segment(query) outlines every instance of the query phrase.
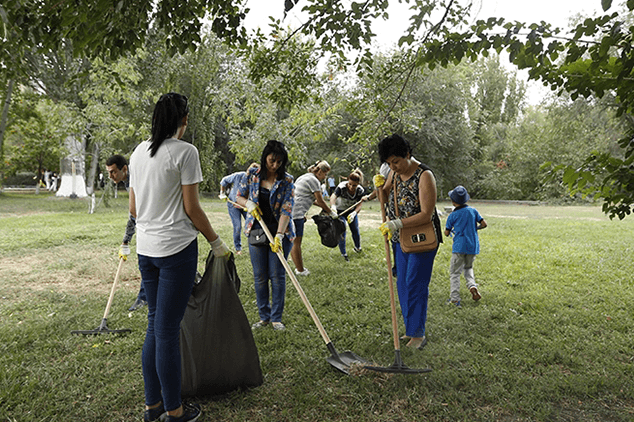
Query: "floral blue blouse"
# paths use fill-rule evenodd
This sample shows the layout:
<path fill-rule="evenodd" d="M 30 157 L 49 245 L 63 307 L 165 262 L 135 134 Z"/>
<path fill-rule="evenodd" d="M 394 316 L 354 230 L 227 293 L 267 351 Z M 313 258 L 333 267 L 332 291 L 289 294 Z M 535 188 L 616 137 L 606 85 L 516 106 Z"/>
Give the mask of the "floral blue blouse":
<path fill-rule="evenodd" d="M 294 187 L 293 178 L 290 174 L 286 173 L 284 179 L 275 181 L 270 191 L 269 202 L 274 215 L 278 222 L 282 214 L 289 216 L 289 223 L 285 233 L 291 242 L 295 239 L 295 231 L 292 216 L 292 211 L 294 203 Z M 260 175 L 261 168 L 251 168 L 247 173 L 247 177 L 243 178 L 240 182 L 237 195 L 252 201 L 257 204 L 259 203 Z M 247 214 L 244 233 L 248 237 L 255 219 L 249 212 Z"/>

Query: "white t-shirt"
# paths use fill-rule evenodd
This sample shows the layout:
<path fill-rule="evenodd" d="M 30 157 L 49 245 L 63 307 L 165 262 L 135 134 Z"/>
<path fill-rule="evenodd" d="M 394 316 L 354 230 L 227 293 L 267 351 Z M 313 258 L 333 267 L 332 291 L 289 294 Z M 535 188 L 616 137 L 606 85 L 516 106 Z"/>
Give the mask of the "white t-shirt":
<path fill-rule="evenodd" d="M 320 183 L 317 177 L 313 173 L 309 172 L 297 178 L 295 182 L 294 203 L 292 215 L 292 219 L 299 219 L 304 217 L 315 200 L 315 192 L 320 192 L 321 190 Z"/>
<path fill-rule="evenodd" d="M 170 137 L 164 141 L 157 151 L 154 157 L 150 157 L 150 142 L 146 141 L 137 146 L 130 159 L 130 182 L 135 195 L 137 238 L 137 254 L 153 257 L 165 257 L 173 255 L 181 251 L 197 237 L 198 231 L 185 212 L 181 185 L 190 185 L 199 183 L 203 180 L 198 151 L 194 145 Z"/>

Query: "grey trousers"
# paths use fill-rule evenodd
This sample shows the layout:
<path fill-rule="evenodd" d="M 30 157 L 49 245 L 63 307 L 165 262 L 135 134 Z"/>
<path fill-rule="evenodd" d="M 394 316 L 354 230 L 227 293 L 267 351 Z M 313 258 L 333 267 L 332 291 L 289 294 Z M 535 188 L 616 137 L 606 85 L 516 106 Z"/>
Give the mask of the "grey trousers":
<path fill-rule="evenodd" d="M 471 289 L 473 287 L 477 287 L 474 276 L 473 265 L 476 255 L 472 254 L 466 254 L 452 253 L 450 261 L 450 300 L 453 302 L 460 301 L 460 276 L 464 273 L 467 289 Z"/>

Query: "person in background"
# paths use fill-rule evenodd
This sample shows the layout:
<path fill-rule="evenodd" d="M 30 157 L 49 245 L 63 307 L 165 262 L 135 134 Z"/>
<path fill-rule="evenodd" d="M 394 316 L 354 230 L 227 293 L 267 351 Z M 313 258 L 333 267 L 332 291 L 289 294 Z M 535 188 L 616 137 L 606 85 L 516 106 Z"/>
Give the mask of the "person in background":
<path fill-rule="evenodd" d="M 333 177 L 328 177 L 327 180 L 327 184 L 328 194 L 329 196 L 332 195 L 332 194 L 336 188 L 335 178 Z"/>
<path fill-rule="evenodd" d="M 476 209 L 466 204 L 470 197 L 464 186 L 459 185 L 448 193 L 455 208 L 448 217 L 446 223 L 445 236 L 449 236 L 454 233 L 453 239 L 452 256 L 450 260 L 450 297 L 447 302 L 456 306 L 461 307 L 460 292 L 460 275 L 464 272 L 466 286 L 475 302 L 481 299 L 475 279 L 473 265 L 476 256 L 480 250 L 479 239 L 477 231 L 486 228 L 487 224 Z"/>
<path fill-rule="evenodd" d="M 187 127 L 189 110 L 187 97 L 176 93 L 169 93 L 161 96 L 155 106 L 152 118 L 151 138 L 137 145 L 130 159 L 130 212 L 136 219 L 138 260 L 148 304 L 148 325 L 142 352 L 142 367 L 145 390 L 145 421 L 189 422 L 198 420 L 202 412 L 199 405 L 183 405 L 181 397 L 181 360 L 179 339 L 180 327 L 196 277 L 198 261 L 198 234 L 202 233 L 209 243 L 215 257 L 228 257 L 230 251 L 214 230 L 200 204 L 198 186 L 203 179 L 198 150 L 192 144 L 181 140 Z"/>
<path fill-rule="evenodd" d="M 427 344 L 426 323 L 430 281 L 437 249 L 431 251 L 418 253 L 404 253 L 400 245 L 400 229 L 405 226 L 415 226 L 429 222 L 433 222 L 438 238 L 438 243 L 442 241 L 440 222 L 436 209 L 437 192 L 435 178 L 430 168 L 411 158 L 411 145 L 399 135 L 395 134 L 385 138 L 379 143 L 378 148 L 381 163 L 388 163 L 390 170 L 387 178 L 378 173 L 374 178 L 375 186 L 388 205 L 387 214 L 388 220 L 380 226 L 381 233 L 391 239 L 394 245 L 397 274 L 397 287 L 399 302 L 404 320 L 406 331 L 404 338 L 409 340 L 407 346 L 421 349 Z M 397 205 L 400 217 L 395 214 Z M 397 191 L 397 203 L 393 188 Z"/>
<path fill-rule="evenodd" d="M 321 184 L 330 170 L 330 166 L 327 162 L 322 160 L 317 162 L 308 168 L 306 173 L 298 178 L 295 182 L 295 192 L 292 216 L 295 227 L 296 234 L 290 254 L 295 266 L 295 274 L 306 276 L 311 273 L 303 264 L 302 251 L 301 247 L 307 213 L 313 203 L 319 207 L 333 218 L 337 218 L 337 214 L 325 201 L 322 195 Z"/>
<path fill-rule="evenodd" d="M 340 201 L 340 207 L 343 212 L 357 203 L 356 207 L 351 211 L 345 215 L 341 215 L 340 218 L 344 223 L 344 228 L 346 222 L 348 223 L 354 244 L 354 251 L 358 253 L 361 252 L 361 242 L 359 228 L 358 213 L 361 209 L 362 203 L 358 203 L 363 200 L 369 198 L 364 189 L 360 184 L 361 177 L 357 172 L 353 172 L 348 176 L 348 180 L 340 183 L 335 190 L 330 199 L 331 208 L 336 214 L 337 210 L 336 202 L 338 198 Z M 339 242 L 339 249 L 341 254 L 346 261 L 350 261 L 346 251 L 346 232 L 344 231 Z"/>
<path fill-rule="evenodd" d="M 245 226 L 245 233 L 249 239 L 249 251 L 253 269 L 256 298 L 260 320 L 252 325 L 256 329 L 271 324 L 274 330 L 280 331 L 285 329 L 282 319 L 285 301 L 286 281 L 285 269 L 276 254 L 282 251 L 285 260 L 290 252 L 295 235 L 294 225 L 292 221 L 292 212 L 294 204 L 294 188 L 293 177 L 285 171 L 289 159 L 284 144 L 275 140 L 267 141 L 262 153 L 259 167 L 250 169 L 245 180 L 240 183 L 236 202 L 248 210 Z M 260 224 L 265 224 L 274 238 L 274 243 L 257 241 L 264 235 L 260 232 L 256 238 L 255 234 L 262 230 Z M 271 287 L 269 291 L 269 280 Z"/>
<path fill-rule="evenodd" d="M 224 200 L 228 199 L 233 202 L 236 202 L 236 194 L 239 188 L 240 183 L 247 173 L 246 171 L 241 171 L 239 172 L 235 172 L 222 178 L 220 182 L 220 193 L 219 198 Z M 228 211 L 233 227 L 233 236 L 234 248 L 239 256 L 242 252 L 241 238 L 242 226 L 242 218 L 246 219 L 246 212 L 243 208 L 227 202 Z M 259 165 L 256 163 L 251 163 L 252 164 L 246 169 L 248 170 Z"/>
<path fill-rule="evenodd" d="M 114 182 L 115 186 L 122 182 L 128 192 L 130 184 L 128 161 L 121 155 L 116 154 L 109 157 L 106 161 L 106 168 L 110 179 Z M 119 248 L 119 258 L 126 260 L 130 253 L 130 249 L 129 244 L 135 234 L 136 224 L 136 220 L 130 213 L 128 219 L 122 243 Z M 134 303 L 129 307 L 128 311 L 134 311 L 142 307 L 147 305 L 146 297 L 143 285 L 143 282 L 141 282 L 139 291 Z"/>

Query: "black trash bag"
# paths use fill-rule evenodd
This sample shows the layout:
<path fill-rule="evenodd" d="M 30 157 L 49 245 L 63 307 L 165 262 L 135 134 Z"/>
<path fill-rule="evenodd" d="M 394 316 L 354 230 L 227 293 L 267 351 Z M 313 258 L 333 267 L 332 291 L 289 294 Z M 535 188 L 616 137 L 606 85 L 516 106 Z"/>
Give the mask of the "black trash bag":
<path fill-rule="evenodd" d="M 205 272 L 199 283 L 195 284 L 181 325 L 180 334 L 182 377 L 182 397 L 220 395 L 240 388 L 257 387 L 263 383 L 263 379 L 258 352 L 249 323 L 237 293 L 240 283 L 233 255 L 228 259 L 215 259 L 211 251 L 207 259 Z"/>
<path fill-rule="evenodd" d="M 317 214 L 319 215 L 313 215 L 312 218 L 317 225 L 322 245 L 332 248 L 337 246 L 341 236 L 345 231 L 345 223 L 339 219 L 334 219 L 328 215 Z"/>

